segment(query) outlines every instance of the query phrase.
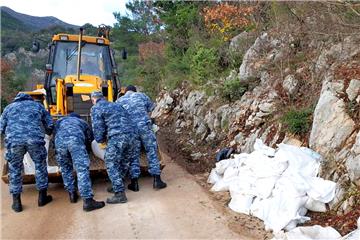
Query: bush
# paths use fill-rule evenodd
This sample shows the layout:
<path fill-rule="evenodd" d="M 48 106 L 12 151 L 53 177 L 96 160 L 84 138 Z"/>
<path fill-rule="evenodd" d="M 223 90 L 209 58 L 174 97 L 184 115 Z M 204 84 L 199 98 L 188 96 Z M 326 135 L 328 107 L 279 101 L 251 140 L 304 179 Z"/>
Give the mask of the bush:
<path fill-rule="evenodd" d="M 309 132 L 311 127 L 312 121 L 313 108 L 305 108 L 298 110 L 294 109 L 290 109 L 289 111 L 285 113 L 281 120 L 285 125 L 285 126 L 289 132 L 298 135 L 303 135 Z"/>
<path fill-rule="evenodd" d="M 202 44 L 196 43 L 191 50 L 190 48 L 187 53 L 190 64 L 190 72 L 193 77 L 193 82 L 197 85 L 201 85 L 205 84 L 207 80 L 215 78 L 218 74 L 218 61 L 217 52 L 215 48 L 205 48 Z"/>
<path fill-rule="evenodd" d="M 248 89 L 248 84 L 244 82 L 242 82 L 237 78 L 234 79 L 225 81 L 221 93 L 222 97 L 229 101 L 232 101 L 239 100 L 244 94 Z"/>
<path fill-rule="evenodd" d="M 223 86 L 221 90 L 221 93 L 222 97 L 229 101 L 235 101 L 240 99 L 244 95 L 246 91 L 250 91 L 254 89 L 259 83 L 260 82 L 258 78 L 249 78 L 245 80 L 240 80 L 240 79 L 236 77 L 225 81 Z"/>

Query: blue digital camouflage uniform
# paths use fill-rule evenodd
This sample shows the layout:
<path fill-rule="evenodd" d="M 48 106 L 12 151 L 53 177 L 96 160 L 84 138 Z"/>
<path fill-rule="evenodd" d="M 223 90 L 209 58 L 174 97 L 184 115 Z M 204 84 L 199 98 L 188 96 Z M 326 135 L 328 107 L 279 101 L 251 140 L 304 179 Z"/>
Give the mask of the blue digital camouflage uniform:
<path fill-rule="evenodd" d="M 23 93 L 18 93 L 13 102 L 5 108 L 0 121 L 0 128 L 1 134 L 5 134 L 5 143 L 7 150 L 5 158 L 8 162 L 9 170 L 9 186 L 11 194 L 18 194 L 22 192 L 22 177 L 21 173 L 23 168 L 23 160 L 24 156 L 28 151 L 35 165 L 35 174 L 36 186 L 38 190 L 48 189 L 48 178 L 46 158 L 47 154 L 44 137 L 46 132 L 49 136 L 52 132 L 53 128 L 53 122 L 51 117 L 42 104 L 34 101 L 30 95 Z"/>
<path fill-rule="evenodd" d="M 149 168 L 148 170 L 151 175 L 161 175 L 160 165 L 157 153 L 158 152 L 157 145 L 156 136 L 152 129 L 152 123 L 148 113 L 154 109 L 154 104 L 147 95 L 143 93 L 137 92 L 128 91 L 127 93 L 116 101 L 118 103 L 126 109 L 134 123 L 137 125 L 140 140 L 137 144 L 135 153 L 136 153 L 130 161 L 130 172 L 131 178 L 138 178 L 140 174 L 140 165 L 141 143 L 144 147 L 146 152 Z"/>
<path fill-rule="evenodd" d="M 129 117 L 129 115 L 125 109 L 118 104 L 106 101 L 104 98 L 99 98 L 91 110 L 92 127 L 95 139 L 99 143 L 105 143 L 107 140 L 107 146 L 105 152 L 105 160 L 107 171 L 113 187 L 114 192 L 121 192 L 125 190 L 122 178 L 123 178 L 125 173 L 127 164 L 126 160 L 131 158 L 129 157 L 134 154 L 134 138 L 136 134 L 136 129 Z"/>
<path fill-rule="evenodd" d="M 73 169 L 75 166 L 78 182 L 78 187 L 80 195 L 83 199 L 92 198 L 93 194 L 91 186 L 91 181 L 89 172 L 90 162 L 87 150 L 91 150 L 91 143 L 93 139 L 92 131 L 86 122 L 71 113 L 70 116 L 65 117 L 57 121 L 55 125 L 55 143 L 56 159 L 61 168 L 61 171 L 65 188 L 69 192 L 73 192 L 76 190 L 75 183 L 75 179 L 73 175 Z"/>

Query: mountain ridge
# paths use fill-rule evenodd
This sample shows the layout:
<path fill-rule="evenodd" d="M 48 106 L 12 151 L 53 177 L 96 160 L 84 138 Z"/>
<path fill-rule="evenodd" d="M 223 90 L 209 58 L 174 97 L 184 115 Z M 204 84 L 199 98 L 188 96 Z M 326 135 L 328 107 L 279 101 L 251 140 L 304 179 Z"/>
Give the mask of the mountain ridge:
<path fill-rule="evenodd" d="M 18 21 L 24 25 L 31 28 L 30 31 L 37 31 L 49 28 L 56 26 L 58 26 L 66 28 L 71 28 L 73 29 L 78 27 L 78 26 L 67 23 L 55 17 L 51 16 L 39 17 L 21 13 L 17 12 L 10 8 L 5 6 L 0 6 L 2 16 L 5 12 L 5 15 L 9 16 Z"/>

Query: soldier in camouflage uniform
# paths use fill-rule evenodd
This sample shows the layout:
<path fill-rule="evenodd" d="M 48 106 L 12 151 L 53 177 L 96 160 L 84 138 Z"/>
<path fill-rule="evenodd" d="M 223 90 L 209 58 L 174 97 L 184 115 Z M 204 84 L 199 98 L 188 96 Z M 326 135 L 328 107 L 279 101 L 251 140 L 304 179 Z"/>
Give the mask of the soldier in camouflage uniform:
<path fill-rule="evenodd" d="M 28 151 L 35 165 L 35 174 L 36 186 L 39 191 L 38 206 L 43 206 L 52 201 L 52 197 L 47 195 L 48 181 L 48 176 L 46 159 L 47 155 L 44 138 L 46 134 L 51 135 L 53 128 L 53 123 L 52 118 L 41 103 L 35 102 L 30 95 L 23 93 L 18 93 L 13 102 L 5 108 L 0 121 L 0 130 L 2 135 L 5 134 L 5 143 L 7 151 L 5 157 L 8 163 L 9 169 L 9 184 L 10 192 L 13 197 L 13 202 L 12 207 L 15 212 L 22 212 L 22 207 L 20 195 L 22 191 L 22 178 L 23 160 L 24 156 Z"/>
<path fill-rule="evenodd" d="M 159 159 L 157 153 L 158 151 L 155 132 L 152 129 L 152 122 L 148 114 L 155 108 L 154 104 L 146 94 L 137 92 L 134 86 L 129 85 L 126 89 L 125 95 L 118 99 L 116 102 L 125 108 L 128 112 L 132 120 L 137 127 L 139 134 L 138 136 L 140 140 L 136 146 L 136 154 L 130 160 L 130 168 L 131 182 L 128 186 L 129 189 L 135 191 L 139 191 L 138 180 L 140 173 L 140 162 L 141 144 L 144 146 L 148 162 L 149 172 L 154 178 L 153 187 L 156 189 L 161 189 L 166 187 L 168 185 L 162 181 L 160 176 L 161 172 Z"/>
<path fill-rule="evenodd" d="M 112 183 L 112 188 L 115 195 L 107 199 L 107 203 L 123 203 L 127 202 L 122 176 L 125 170 L 123 168 L 125 164 L 124 161 L 134 154 L 134 146 L 133 142 L 136 134 L 136 129 L 132 123 L 126 110 L 118 104 L 106 101 L 101 92 L 97 91 L 92 93 L 91 98 L 94 105 L 91 109 L 92 128 L 94 133 L 95 140 L 99 143 L 107 143 L 105 154 L 105 162 L 108 175 Z"/>
<path fill-rule="evenodd" d="M 55 136 L 55 141 L 56 159 L 61 168 L 61 171 L 65 188 L 69 192 L 70 202 L 76 204 L 78 196 L 76 191 L 75 180 L 73 173 L 73 164 L 76 170 L 78 182 L 78 188 L 83 201 L 83 211 L 90 211 L 104 207 L 106 203 L 93 200 L 93 192 L 91 188 L 91 183 L 89 171 L 90 163 L 88 153 L 91 149 L 91 143 L 93 139 L 93 135 L 88 123 L 81 119 L 79 114 L 71 113 L 69 116 L 62 118 L 56 122 L 54 134 Z"/>

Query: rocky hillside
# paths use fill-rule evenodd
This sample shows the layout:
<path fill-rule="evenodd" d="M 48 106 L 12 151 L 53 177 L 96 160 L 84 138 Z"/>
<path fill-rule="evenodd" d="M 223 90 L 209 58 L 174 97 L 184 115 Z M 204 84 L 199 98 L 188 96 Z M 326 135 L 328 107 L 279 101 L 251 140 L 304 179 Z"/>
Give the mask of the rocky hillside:
<path fill-rule="evenodd" d="M 233 86 L 233 92 L 245 87 L 243 95 L 237 101 L 227 102 L 216 92 L 210 96 L 203 90 L 192 89 L 189 84 L 184 83 L 182 87 L 172 91 L 163 91 L 157 101 L 157 107 L 153 113 L 162 128 L 162 135 L 175 146 L 174 150 L 188 157 L 184 160 L 189 170 L 196 172 L 207 171 L 214 166 L 215 153 L 223 147 L 232 147 L 238 152 L 251 152 L 256 138 L 260 138 L 271 147 L 281 142 L 309 147 L 320 153 L 323 157 L 321 177 L 337 182 L 336 199 L 330 203 L 329 207 L 341 215 L 359 207 L 360 199 L 360 61 L 359 35 L 348 36 L 338 41 L 321 41 L 311 40 L 299 42 L 294 36 L 268 31 L 259 34 L 245 53 L 240 67 L 236 69 L 223 81 L 224 85 L 234 80 L 240 81 L 240 85 Z M 233 39 L 229 47 L 233 47 L 243 41 L 248 33 L 243 33 Z"/>

